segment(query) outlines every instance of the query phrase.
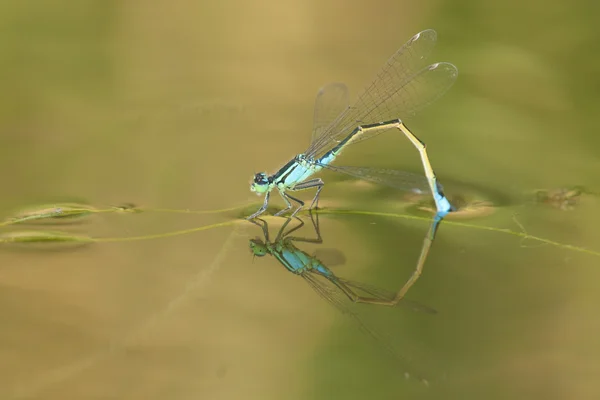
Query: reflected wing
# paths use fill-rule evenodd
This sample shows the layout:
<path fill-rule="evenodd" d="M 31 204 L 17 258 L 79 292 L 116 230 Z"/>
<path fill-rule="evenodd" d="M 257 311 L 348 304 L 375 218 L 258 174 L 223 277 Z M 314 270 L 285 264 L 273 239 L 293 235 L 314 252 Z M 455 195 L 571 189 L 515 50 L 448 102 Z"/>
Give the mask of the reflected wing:
<path fill-rule="evenodd" d="M 356 317 L 354 313 L 349 310 L 346 304 L 349 299 L 326 278 L 322 275 L 311 271 L 306 271 L 301 275 L 313 290 L 344 314 Z"/>
<path fill-rule="evenodd" d="M 316 98 L 314 112 L 314 120 L 313 133 L 311 143 L 317 140 L 326 130 L 348 107 L 348 89 L 346 85 L 342 83 L 330 83 L 319 90 Z"/>
<path fill-rule="evenodd" d="M 318 157 L 334 144 L 338 142 L 360 124 L 367 124 L 409 117 L 434 101 L 446 92 L 457 78 L 458 72 L 456 67 L 449 63 L 437 63 L 424 67 L 426 58 L 431 51 L 435 43 L 437 35 L 434 30 L 426 30 L 414 36 L 392 56 L 376 76 L 374 80 L 359 97 L 355 104 L 347 109 L 327 127 L 323 133 L 312 142 L 310 146 L 304 153 L 311 157 Z M 361 140 L 372 137 L 383 131 L 372 131 L 371 135 L 365 134 Z"/>
<path fill-rule="evenodd" d="M 410 366 L 410 362 L 404 357 L 399 354 L 389 342 L 383 339 L 382 335 L 366 325 L 358 315 L 350 310 L 347 306 L 349 299 L 332 283 L 325 277 L 315 272 L 307 271 L 301 275 L 310 286 L 321 296 L 345 315 L 353 319 L 358 325 L 361 330 L 372 338 L 384 349 L 388 352 L 402 364 L 403 368 Z M 406 376 L 410 376 L 427 384 L 427 380 L 420 374 L 413 371 L 403 371 Z"/>
<path fill-rule="evenodd" d="M 395 298 L 396 294 L 381 288 L 360 282 L 353 281 L 337 278 L 340 281 L 354 290 L 359 295 L 367 295 L 374 298 L 384 300 L 391 300 Z M 404 298 L 398 303 L 401 305 L 417 312 L 421 312 L 431 314 L 437 314 L 437 310 L 432 308 L 432 307 Z"/>
<path fill-rule="evenodd" d="M 380 168 L 363 167 L 341 166 L 327 165 L 319 164 L 324 168 L 368 181 L 392 187 L 400 190 L 421 193 L 430 193 L 429 184 L 425 176 L 409 172 L 397 170 Z"/>

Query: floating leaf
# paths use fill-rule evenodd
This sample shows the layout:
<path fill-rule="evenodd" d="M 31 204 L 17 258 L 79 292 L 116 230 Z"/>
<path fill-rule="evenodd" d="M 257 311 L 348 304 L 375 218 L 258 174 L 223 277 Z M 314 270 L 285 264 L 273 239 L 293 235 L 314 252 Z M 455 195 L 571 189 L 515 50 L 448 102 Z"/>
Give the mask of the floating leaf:
<path fill-rule="evenodd" d="M 117 206 L 111 206 L 112 210 L 119 212 L 135 213 L 139 213 L 143 211 L 134 204 L 130 203 L 125 203 Z"/>
<path fill-rule="evenodd" d="M 95 240 L 90 237 L 82 235 L 76 235 L 55 231 L 15 231 L 0 234 L 0 244 L 11 245 L 17 245 L 40 244 L 48 245 L 53 244 L 64 244 L 83 245 L 93 243 Z"/>
<path fill-rule="evenodd" d="M 557 209 L 564 210 L 573 210 L 579 203 L 583 195 L 592 193 L 579 186 L 575 186 L 568 188 L 560 188 L 548 190 L 539 190 L 535 192 L 536 202 L 541 204 L 545 204 Z"/>
<path fill-rule="evenodd" d="M 62 220 L 80 218 L 99 211 L 97 209 L 89 205 L 73 203 L 55 203 L 57 204 L 45 205 L 20 211 L 15 216 L 7 218 L 3 225 L 23 223 L 32 223 L 57 222 Z"/>

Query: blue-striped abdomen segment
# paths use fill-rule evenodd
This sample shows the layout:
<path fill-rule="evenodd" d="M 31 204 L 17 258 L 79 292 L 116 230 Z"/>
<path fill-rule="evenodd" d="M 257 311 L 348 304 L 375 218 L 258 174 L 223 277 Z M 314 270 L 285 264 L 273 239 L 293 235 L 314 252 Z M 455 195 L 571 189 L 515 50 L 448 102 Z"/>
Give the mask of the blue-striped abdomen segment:
<path fill-rule="evenodd" d="M 317 162 L 320 164 L 327 165 L 331 163 L 340 153 L 344 146 L 345 146 L 351 141 L 354 136 L 360 132 L 362 132 L 362 128 L 356 128 L 344 139 L 340 142 L 333 148 L 322 156 Z"/>
<path fill-rule="evenodd" d="M 314 265 L 313 268 L 314 269 L 323 275 L 327 277 L 332 277 L 334 276 L 332 272 L 326 267 L 323 265 L 319 263 L 318 265 Z M 313 260 L 317 261 L 316 259 Z"/>
<path fill-rule="evenodd" d="M 334 274 L 317 259 L 297 248 L 291 249 L 285 248 L 273 255 L 291 272 L 296 274 L 300 274 L 308 270 L 314 270 L 326 277 L 332 277 Z"/>
<path fill-rule="evenodd" d="M 337 156 L 333 151 L 328 151 L 318 162 L 318 163 L 324 165 L 328 165 L 334 161 Z"/>
<path fill-rule="evenodd" d="M 439 193 L 435 192 L 437 193 L 433 193 L 434 200 L 436 204 L 438 213 L 439 212 L 446 213 L 451 212 L 453 208 L 447 198 Z"/>
<path fill-rule="evenodd" d="M 276 254 L 275 255 L 280 262 L 291 272 L 298 274 L 302 273 L 306 268 L 310 266 L 312 262 L 312 258 L 305 253 L 298 249 L 291 250 L 287 249 L 283 249 L 280 253 Z"/>

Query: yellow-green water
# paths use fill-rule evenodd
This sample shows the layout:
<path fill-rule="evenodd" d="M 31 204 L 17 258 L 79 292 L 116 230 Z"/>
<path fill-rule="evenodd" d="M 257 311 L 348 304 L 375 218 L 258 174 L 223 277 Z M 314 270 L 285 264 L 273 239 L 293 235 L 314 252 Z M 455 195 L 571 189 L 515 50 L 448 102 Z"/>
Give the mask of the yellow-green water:
<path fill-rule="evenodd" d="M 5 399 L 115 398 L 120 399 L 365 399 L 425 398 L 488 399 L 596 399 L 600 394 L 599 374 L 598 255 L 478 227 L 507 229 L 598 252 L 599 198 L 584 192 L 570 210 L 535 201 L 535 191 L 579 187 L 598 193 L 598 51 L 597 6 L 591 2 L 486 2 L 466 1 L 408 2 L 210 2 L 4 2 L 0 7 L 0 74 L 3 83 L 0 104 L 0 165 L 3 189 L 0 210 L 3 217 L 24 206 L 54 202 L 87 202 L 100 207 L 130 202 L 147 207 L 210 210 L 260 201 L 247 190 L 253 172 L 272 172 L 309 144 L 313 101 L 319 86 L 332 81 L 346 82 L 356 96 L 393 52 L 415 33 L 428 27 L 438 30 L 438 45 L 432 61 L 451 61 L 459 67 L 459 79 L 447 95 L 409 124 L 427 144 L 432 162 L 449 195 L 480 196 L 499 205 L 493 214 L 442 225 L 421 277 L 408 296 L 438 310 L 437 316 L 421 315 L 402 310 L 359 309 L 366 322 L 385 333 L 394 347 L 433 382 L 429 387 L 403 379 L 390 356 L 272 258 L 252 259 L 247 240 L 261 234 L 257 227 L 243 222 L 181 236 L 134 242 L 100 243 L 57 251 L 27 251 L 26 246 L 0 248 L 0 398 Z M 334 269 L 338 275 L 396 289 L 412 271 L 428 226 L 427 221 L 362 215 L 322 215 L 323 247 L 343 251 L 347 263 Z M 73 233 L 105 237 L 133 237 L 197 227 L 237 218 L 236 212 L 202 215 L 149 212 L 136 214 L 105 213 L 58 227 Z M 394 192 L 364 185 L 332 184 L 337 177 L 325 174 L 324 206 L 402 213 Z M 414 149 L 398 135 L 384 135 L 344 152 L 344 164 L 370 163 L 417 171 L 420 165 Z M 319 246 L 298 244 L 310 253 Z M 307 227 L 298 235 L 312 235 Z"/>

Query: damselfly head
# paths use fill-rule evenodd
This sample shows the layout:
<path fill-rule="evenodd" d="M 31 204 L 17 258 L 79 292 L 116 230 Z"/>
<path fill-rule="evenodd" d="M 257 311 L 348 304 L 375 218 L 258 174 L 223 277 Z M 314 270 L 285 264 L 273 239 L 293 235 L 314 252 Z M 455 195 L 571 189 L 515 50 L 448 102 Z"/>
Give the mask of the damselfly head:
<path fill-rule="evenodd" d="M 265 256 L 267 253 L 267 246 L 261 239 L 257 238 L 255 239 L 250 239 L 249 244 L 250 249 L 254 256 L 261 257 Z"/>
<path fill-rule="evenodd" d="M 264 193 L 268 190 L 270 182 L 266 173 L 256 173 L 251 184 L 250 191 L 255 192 L 259 195 Z"/>

